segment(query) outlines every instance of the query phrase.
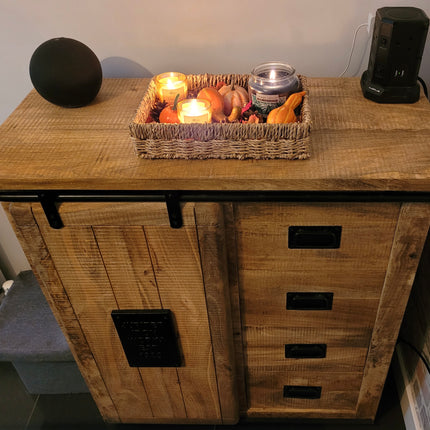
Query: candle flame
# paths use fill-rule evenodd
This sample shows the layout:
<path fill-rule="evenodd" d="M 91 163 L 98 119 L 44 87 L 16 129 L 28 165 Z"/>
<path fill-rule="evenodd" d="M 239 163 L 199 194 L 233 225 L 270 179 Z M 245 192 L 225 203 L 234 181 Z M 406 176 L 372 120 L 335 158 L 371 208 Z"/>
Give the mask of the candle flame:
<path fill-rule="evenodd" d="M 276 79 L 276 72 L 275 70 L 271 70 L 269 75 L 269 79 L 273 80 Z"/>
<path fill-rule="evenodd" d="M 204 109 L 204 105 L 203 104 L 198 102 L 197 99 L 192 99 L 191 102 L 188 107 L 187 112 L 191 115 L 200 115 Z"/>
<path fill-rule="evenodd" d="M 187 99 L 187 100 L 180 102 L 178 106 L 178 117 L 181 123 L 209 123 L 211 120 L 211 116 L 212 112 L 210 103 L 208 101 L 200 99 Z"/>

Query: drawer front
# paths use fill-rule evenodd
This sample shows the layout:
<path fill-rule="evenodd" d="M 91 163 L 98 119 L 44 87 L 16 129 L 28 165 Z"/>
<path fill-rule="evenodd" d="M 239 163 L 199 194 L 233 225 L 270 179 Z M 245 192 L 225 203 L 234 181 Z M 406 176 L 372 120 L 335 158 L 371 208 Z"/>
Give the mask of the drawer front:
<path fill-rule="evenodd" d="M 267 203 L 259 205 L 247 204 L 239 204 L 235 206 L 239 271 L 242 292 L 246 300 L 257 293 L 270 295 L 272 288 L 283 288 L 285 292 L 310 288 L 333 292 L 338 296 L 349 298 L 379 298 L 384 279 L 393 239 L 400 205 L 393 203 L 380 204 L 366 203 L 320 204 Z M 298 246 L 292 247 L 291 233 L 295 235 Z M 313 233 L 305 228 L 316 228 L 317 232 Z"/>
<path fill-rule="evenodd" d="M 304 372 L 300 375 L 294 372 L 279 371 L 267 372 L 258 369 L 250 368 L 249 373 L 248 403 L 249 408 L 284 409 L 321 409 L 354 410 L 358 399 L 362 377 L 362 373 L 342 373 Z"/>
<path fill-rule="evenodd" d="M 265 326 L 278 327 L 286 327 L 294 329 L 317 327 L 321 330 L 343 327 L 344 328 L 360 328 L 365 330 L 373 327 L 379 300 L 375 299 L 349 299 L 340 297 L 334 292 L 333 297 L 332 309 L 328 310 L 296 310 L 287 308 L 287 291 L 283 289 L 267 288 L 263 291 L 242 295 L 242 314 L 243 322 L 245 327 Z M 307 292 L 314 292 L 315 288 L 308 287 Z M 298 288 L 291 287 L 294 293 Z"/>
<path fill-rule="evenodd" d="M 235 206 L 238 269 L 243 340 L 248 393 L 248 407 L 252 409 L 332 409 L 353 411 L 356 407 L 363 373 L 392 245 L 399 211 L 399 204 L 365 204 L 361 203 L 335 204 L 316 204 L 270 203 L 259 205 L 239 204 Z"/>
<path fill-rule="evenodd" d="M 370 340 L 371 330 L 334 328 L 330 330 L 323 331 L 316 327 L 304 329 L 291 329 L 283 327 L 247 327 L 244 346 L 246 361 L 249 367 L 256 368 L 266 371 L 276 371 L 287 370 L 296 372 L 317 370 L 327 372 L 349 371 L 356 372 L 362 372 L 368 352 L 368 345 Z"/>

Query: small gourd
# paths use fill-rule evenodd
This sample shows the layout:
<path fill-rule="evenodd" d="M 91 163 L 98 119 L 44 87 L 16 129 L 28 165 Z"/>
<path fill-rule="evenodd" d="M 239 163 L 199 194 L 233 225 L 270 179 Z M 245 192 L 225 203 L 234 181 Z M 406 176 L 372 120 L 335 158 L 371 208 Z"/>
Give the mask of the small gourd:
<path fill-rule="evenodd" d="M 233 123 L 231 122 L 236 122 L 238 121 L 240 117 L 242 112 L 242 108 L 238 106 L 234 106 L 230 114 L 227 119 L 228 119 L 228 122 Z"/>
<path fill-rule="evenodd" d="M 292 123 L 298 121 L 294 111 L 300 104 L 306 92 L 304 91 L 300 92 L 291 94 L 283 105 L 279 107 L 272 110 L 269 114 L 267 118 L 267 123 L 272 124 Z"/>
<path fill-rule="evenodd" d="M 306 91 L 301 91 L 303 92 L 299 92 L 291 94 L 286 101 L 283 106 L 287 107 L 291 107 L 293 110 L 297 108 L 300 104 L 301 103 L 303 98 L 306 93 Z"/>
<path fill-rule="evenodd" d="M 297 121 L 297 118 L 295 114 L 293 109 L 290 107 L 286 107 L 282 106 L 272 110 L 269 114 L 267 118 L 267 123 L 270 124 L 275 124 L 292 123 Z"/>

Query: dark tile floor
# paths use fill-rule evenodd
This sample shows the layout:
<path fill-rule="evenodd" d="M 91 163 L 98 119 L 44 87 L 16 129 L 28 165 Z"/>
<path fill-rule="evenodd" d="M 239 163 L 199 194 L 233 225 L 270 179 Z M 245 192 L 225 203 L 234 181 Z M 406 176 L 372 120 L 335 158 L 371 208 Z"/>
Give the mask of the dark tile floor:
<path fill-rule="evenodd" d="M 275 423 L 265 422 L 254 423 L 242 422 L 235 426 L 190 426 L 134 425 L 110 425 L 104 424 L 90 394 L 56 395 L 31 395 L 27 393 L 22 383 L 11 364 L 6 362 L 0 362 L 0 430 L 121 430 L 161 430 L 165 429 L 174 430 L 190 429 L 195 430 L 214 430 L 218 427 L 224 430 L 279 430 L 283 429 L 296 430 L 405 430 L 403 419 L 394 383 L 390 374 L 386 384 L 375 424 L 346 424 L 332 422 L 320 423 L 279 422 Z"/>

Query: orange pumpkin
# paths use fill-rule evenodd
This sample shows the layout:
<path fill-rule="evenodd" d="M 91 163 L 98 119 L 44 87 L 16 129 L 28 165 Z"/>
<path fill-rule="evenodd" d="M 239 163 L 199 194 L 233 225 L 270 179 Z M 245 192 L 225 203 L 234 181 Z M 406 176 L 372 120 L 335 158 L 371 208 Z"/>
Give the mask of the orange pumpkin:
<path fill-rule="evenodd" d="M 247 91 L 242 87 L 233 85 L 225 85 L 221 87 L 218 91 L 223 96 L 224 100 L 224 114 L 228 116 L 230 115 L 232 111 L 234 106 L 242 108 L 246 106 L 249 101 L 249 96 Z"/>
<path fill-rule="evenodd" d="M 179 93 L 175 99 L 173 106 L 169 105 L 164 108 L 160 113 L 159 118 L 159 122 L 162 123 L 180 123 L 180 121 L 178 117 L 177 106 L 178 101 L 179 97 Z"/>
<path fill-rule="evenodd" d="M 212 107 L 212 111 L 215 112 L 222 112 L 224 107 L 224 100 L 222 96 L 220 94 L 215 87 L 205 87 L 198 92 L 197 98 L 206 100 L 210 102 Z"/>

